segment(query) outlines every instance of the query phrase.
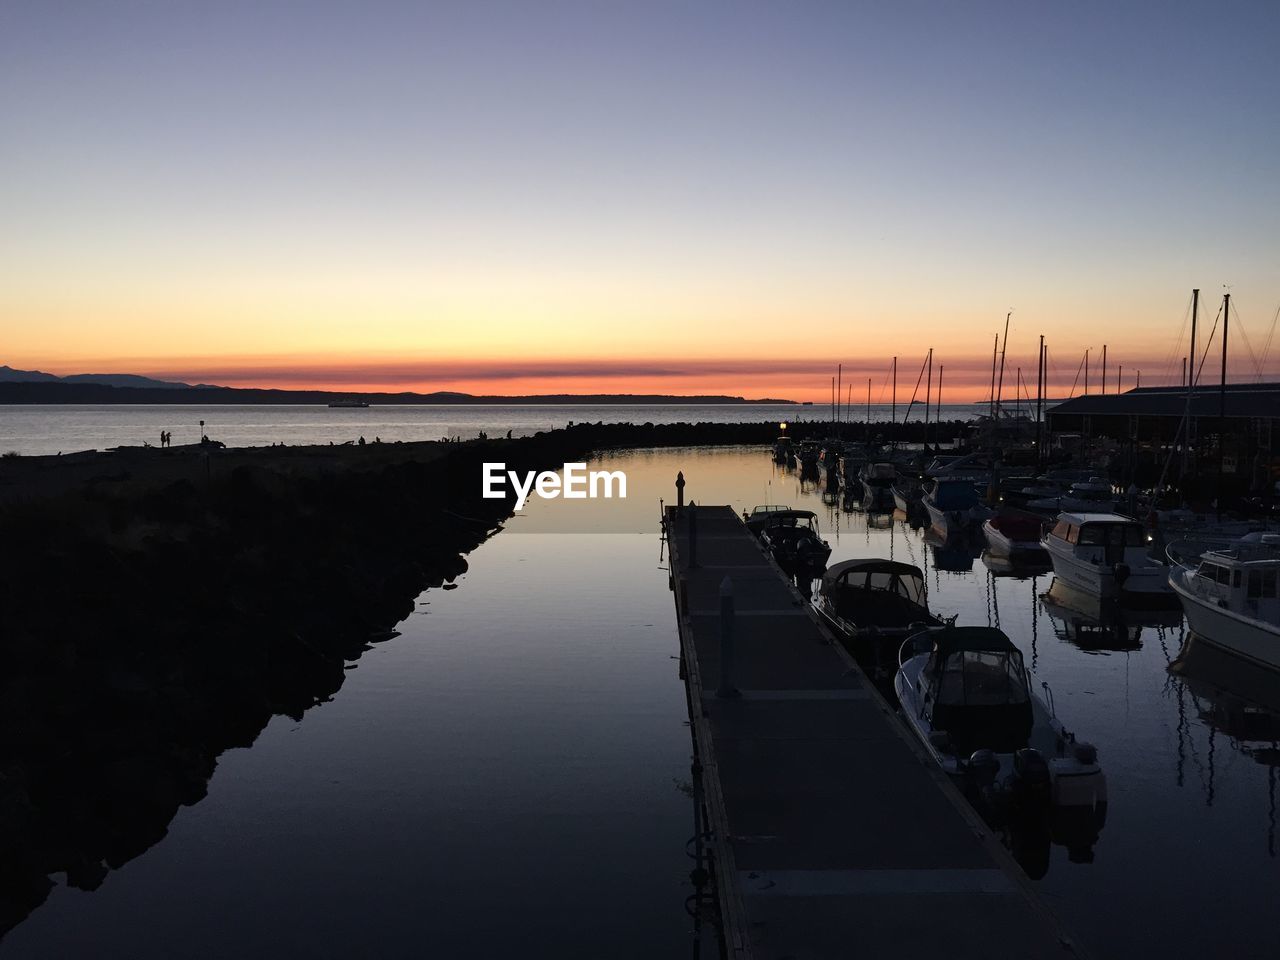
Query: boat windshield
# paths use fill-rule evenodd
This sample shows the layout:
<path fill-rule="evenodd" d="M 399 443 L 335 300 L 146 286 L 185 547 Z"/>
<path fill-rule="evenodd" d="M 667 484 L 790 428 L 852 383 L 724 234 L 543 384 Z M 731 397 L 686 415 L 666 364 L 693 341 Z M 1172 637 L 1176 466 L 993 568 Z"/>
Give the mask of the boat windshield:
<path fill-rule="evenodd" d="M 1141 547 L 1146 545 L 1146 537 L 1143 528 L 1137 524 L 1083 524 L 1080 529 L 1077 543 L 1083 545 L 1123 547 Z"/>
<path fill-rule="evenodd" d="M 937 670 L 937 703 L 949 705 L 991 706 L 1026 703 L 1029 697 L 1027 682 L 1020 652 L 1012 651 L 992 651 L 964 650 L 947 654 Z"/>

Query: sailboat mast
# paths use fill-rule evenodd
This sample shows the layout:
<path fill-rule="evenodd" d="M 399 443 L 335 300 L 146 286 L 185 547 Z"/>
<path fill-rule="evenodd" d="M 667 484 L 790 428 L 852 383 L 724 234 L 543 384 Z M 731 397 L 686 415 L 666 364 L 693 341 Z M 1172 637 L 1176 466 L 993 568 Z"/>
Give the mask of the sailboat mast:
<path fill-rule="evenodd" d="M 926 391 L 926 398 L 924 422 L 923 441 L 927 448 L 928 438 L 928 428 L 930 407 L 932 396 L 932 360 L 933 348 L 930 346 L 927 360 L 928 368 L 928 377 Z"/>
<path fill-rule="evenodd" d="M 892 427 L 891 436 L 891 442 L 896 441 L 896 380 L 897 358 L 895 355 L 892 359 L 892 377 L 891 400 L 891 423 Z"/>
<path fill-rule="evenodd" d="M 1036 432 L 1036 460 L 1038 473 L 1043 460 L 1041 451 L 1042 447 L 1042 410 L 1044 391 L 1044 357 L 1045 351 L 1044 336 L 1040 334 L 1039 341 L 1037 368 Z"/>
<path fill-rule="evenodd" d="M 1225 419 L 1229 316 L 1230 310 L 1230 292 L 1224 294 L 1223 309 L 1223 327 L 1218 428 L 1218 441 L 1219 453 L 1217 495 L 1217 516 L 1221 518 L 1223 496 L 1225 449 Z"/>
<path fill-rule="evenodd" d="M 937 445 L 938 439 L 938 435 L 936 427 L 940 420 L 940 413 L 942 402 L 942 392 L 944 365 L 940 364 L 939 371 L 939 376 L 937 393 L 935 417 L 935 446 Z"/>
<path fill-rule="evenodd" d="M 1188 465 L 1188 456 L 1192 438 L 1192 398 L 1194 390 L 1196 345 L 1199 288 L 1194 288 L 1191 311 L 1191 335 L 1189 361 L 1184 361 L 1188 369 L 1183 370 L 1187 389 L 1185 420 L 1183 431 L 1182 466 L 1182 475 L 1186 476 Z"/>
<path fill-rule="evenodd" d="M 999 335 L 994 336 L 993 347 L 993 353 L 991 383 L 989 398 L 989 417 L 994 421 L 995 413 L 995 387 L 996 365 L 999 343 Z"/>
<path fill-rule="evenodd" d="M 1104 343 L 1102 351 L 1102 364 L 1101 387 L 1101 393 L 1105 396 L 1107 388 L 1107 345 Z"/>
<path fill-rule="evenodd" d="M 1000 351 L 1000 357 L 999 380 L 996 392 L 995 405 L 995 416 L 998 424 L 998 420 L 1000 412 L 1004 367 L 1007 348 L 1007 338 L 1011 312 L 1010 310 L 1006 317 L 1003 340 L 1003 344 Z"/>
<path fill-rule="evenodd" d="M 840 412 L 839 403 L 842 392 L 842 364 L 838 364 L 837 383 L 834 398 L 834 406 L 836 425 L 837 423 L 836 435 L 838 439 L 839 433 Z"/>

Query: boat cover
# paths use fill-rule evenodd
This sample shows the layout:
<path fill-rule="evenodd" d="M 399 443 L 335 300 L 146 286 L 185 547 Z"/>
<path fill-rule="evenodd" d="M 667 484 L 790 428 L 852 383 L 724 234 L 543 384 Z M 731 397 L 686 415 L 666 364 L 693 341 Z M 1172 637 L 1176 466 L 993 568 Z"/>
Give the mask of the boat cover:
<path fill-rule="evenodd" d="M 924 595 L 924 575 L 918 567 L 910 564 L 876 558 L 843 561 L 828 567 L 823 576 L 822 591 L 829 594 L 842 585 L 858 588 L 876 589 L 897 593 L 914 604 L 922 604 Z"/>

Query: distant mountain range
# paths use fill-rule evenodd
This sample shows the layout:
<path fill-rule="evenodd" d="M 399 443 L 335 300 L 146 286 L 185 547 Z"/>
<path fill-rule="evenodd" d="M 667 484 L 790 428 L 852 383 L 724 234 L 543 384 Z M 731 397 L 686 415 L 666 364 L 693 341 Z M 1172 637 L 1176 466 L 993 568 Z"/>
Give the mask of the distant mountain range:
<path fill-rule="evenodd" d="M 741 397 L 718 395 L 687 396 L 656 394 L 560 394 L 520 396 L 476 395 L 449 391 L 384 393 L 237 388 L 163 381 L 131 374 L 83 374 L 60 377 L 38 371 L 20 371 L 0 364 L 0 403 L 21 404 L 327 404 L 338 399 L 357 399 L 373 405 L 464 404 L 791 404 L 795 401 L 775 399 L 748 400 Z"/>
<path fill-rule="evenodd" d="M 0 383 L 49 383 L 53 382 L 64 383 L 93 384 L 115 387 L 183 389 L 194 389 L 193 385 L 180 382 L 164 381 L 134 374 L 76 374 L 63 377 L 40 371 L 17 370 L 6 365 L 0 365 Z M 211 387 L 202 383 L 199 387 Z"/>

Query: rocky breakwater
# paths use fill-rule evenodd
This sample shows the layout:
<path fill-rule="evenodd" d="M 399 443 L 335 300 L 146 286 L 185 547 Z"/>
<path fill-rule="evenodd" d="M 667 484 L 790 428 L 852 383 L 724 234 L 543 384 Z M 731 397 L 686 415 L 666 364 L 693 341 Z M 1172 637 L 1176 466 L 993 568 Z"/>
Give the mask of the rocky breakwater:
<path fill-rule="evenodd" d="M 275 713 L 294 717 L 337 693 L 351 664 L 411 612 L 420 592 L 449 582 L 467 569 L 465 554 L 492 533 L 512 509 L 512 501 L 481 498 L 481 461 L 499 459 L 522 470 L 544 469 L 584 455 L 588 431 L 567 431 L 514 441 L 455 444 L 371 444 L 365 447 L 154 451 L 108 455 L 87 464 L 66 464 L 80 479 L 40 482 L 58 464 L 7 464 L 7 493 L 0 505 L 0 921 L 0 937 L 45 900 L 58 873 L 72 886 L 93 890 L 114 870 L 161 840 L 179 807 L 200 801 L 222 751 L 251 744 Z"/>

